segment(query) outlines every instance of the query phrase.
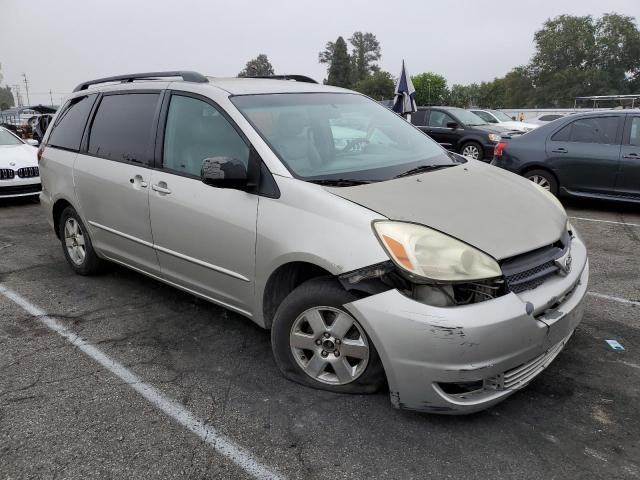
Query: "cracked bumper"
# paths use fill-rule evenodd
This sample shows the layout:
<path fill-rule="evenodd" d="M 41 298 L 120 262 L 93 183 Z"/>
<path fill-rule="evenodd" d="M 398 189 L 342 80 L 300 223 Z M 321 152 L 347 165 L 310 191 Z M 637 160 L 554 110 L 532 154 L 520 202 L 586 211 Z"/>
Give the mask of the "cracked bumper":
<path fill-rule="evenodd" d="M 581 320 L 583 313 L 583 301 L 587 289 L 589 270 L 586 248 L 579 238 L 573 238 L 572 243 L 573 269 L 566 277 L 553 277 L 537 288 L 518 294 L 511 293 L 495 299 L 471 305 L 449 308 L 432 307 L 406 297 L 396 290 L 391 290 L 344 305 L 363 325 L 378 350 L 386 373 L 392 402 L 396 407 L 428 412 L 456 414 L 472 413 L 492 406 L 526 385 L 547 367 L 560 352 Z M 470 393 L 458 394 L 445 394 L 439 383 L 483 382 L 482 388 Z M 534 307 L 532 314 L 526 314 L 526 305 L 529 301 Z M 557 307 L 549 308 L 562 299 Z"/>

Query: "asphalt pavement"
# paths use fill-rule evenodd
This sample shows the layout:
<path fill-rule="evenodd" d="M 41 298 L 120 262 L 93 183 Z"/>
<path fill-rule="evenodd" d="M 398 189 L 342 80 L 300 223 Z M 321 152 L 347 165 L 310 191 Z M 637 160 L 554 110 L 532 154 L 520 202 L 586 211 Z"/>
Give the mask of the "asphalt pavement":
<path fill-rule="evenodd" d="M 67 266 L 58 240 L 47 224 L 38 204 L 28 200 L 0 200 L 0 296 L 0 479 L 49 478 L 245 478 L 274 475 L 294 479 L 392 478 L 517 479 L 639 479 L 640 473 L 640 207 L 598 202 L 565 202 L 572 221 L 590 249 L 591 277 L 584 319 L 568 345 L 551 366 L 524 389 L 491 410 L 465 417 L 436 416 L 393 409 L 386 393 L 364 396 L 341 395 L 309 389 L 283 379 L 272 360 L 268 334 L 249 320 L 117 265 L 100 277 L 77 277 Z M 608 338 L 618 340 L 626 350 L 616 352 L 605 342 Z"/>

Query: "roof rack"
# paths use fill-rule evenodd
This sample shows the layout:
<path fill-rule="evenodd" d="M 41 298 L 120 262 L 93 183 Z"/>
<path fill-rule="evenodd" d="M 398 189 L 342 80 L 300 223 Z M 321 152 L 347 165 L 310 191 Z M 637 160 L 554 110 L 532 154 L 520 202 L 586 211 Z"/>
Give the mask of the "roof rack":
<path fill-rule="evenodd" d="M 299 82 L 308 83 L 312 83 L 317 84 L 317 81 L 309 77 L 304 75 L 292 74 L 284 74 L 282 75 L 256 76 L 245 77 L 247 78 L 268 79 L 291 80 Z"/>
<path fill-rule="evenodd" d="M 203 75 L 197 72 L 191 71 L 166 71 L 162 72 L 153 72 L 130 74 L 102 78 L 81 83 L 74 88 L 73 92 L 84 90 L 86 90 L 89 86 L 104 83 L 121 81 L 123 83 L 132 82 L 136 80 L 150 79 L 154 79 L 166 77 L 181 77 L 184 81 L 200 83 L 207 83 L 208 79 Z"/>

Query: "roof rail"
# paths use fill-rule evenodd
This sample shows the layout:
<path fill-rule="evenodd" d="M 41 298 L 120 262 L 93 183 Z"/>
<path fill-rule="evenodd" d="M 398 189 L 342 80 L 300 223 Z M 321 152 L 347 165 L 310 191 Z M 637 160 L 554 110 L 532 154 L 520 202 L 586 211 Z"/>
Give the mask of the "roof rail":
<path fill-rule="evenodd" d="M 208 79 L 200 73 L 192 71 L 165 71 L 163 72 L 153 72 L 130 74 L 102 78 L 81 83 L 74 88 L 73 92 L 84 90 L 86 90 L 89 86 L 109 82 L 117 82 L 119 81 L 123 83 L 132 82 L 135 80 L 152 79 L 167 77 L 181 77 L 184 81 L 200 83 L 207 83 Z"/>
<path fill-rule="evenodd" d="M 318 84 L 317 81 L 309 77 L 304 75 L 292 74 L 284 74 L 280 75 L 258 76 L 251 76 L 245 78 L 269 79 L 287 80 L 291 80 L 299 82 L 310 83 Z"/>

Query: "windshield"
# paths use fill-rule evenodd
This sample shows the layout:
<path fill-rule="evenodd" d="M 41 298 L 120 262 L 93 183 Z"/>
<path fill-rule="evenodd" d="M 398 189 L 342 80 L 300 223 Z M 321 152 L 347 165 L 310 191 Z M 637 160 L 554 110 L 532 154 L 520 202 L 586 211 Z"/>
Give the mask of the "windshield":
<path fill-rule="evenodd" d="M 421 167 L 451 166 L 461 162 L 451 156 L 434 141 L 393 112 L 361 95 L 336 93 L 291 94 L 279 94 L 235 96 L 231 100 L 256 129 L 295 177 L 310 181 L 324 180 L 368 182 L 386 180 Z"/>
<path fill-rule="evenodd" d="M 6 130 L 0 129 L 0 145 L 22 145 L 23 143 L 22 141 L 12 134 Z"/>
<path fill-rule="evenodd" d="M 488 123 L 477 115 L 469 111 L 459 108 L 449 108 L 445 111 L 455 116 L 461 122 L 465 125 L 468 126 L 486 125 Z"/>
<path fill-rule="evenodd" d="M 513 119 L 503 112 L 496 110 L 490 110 L 491 113 L 501 122 L 506 122 L 513 121 Z"/>

